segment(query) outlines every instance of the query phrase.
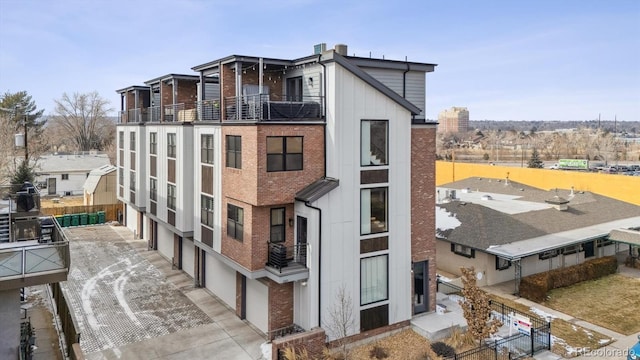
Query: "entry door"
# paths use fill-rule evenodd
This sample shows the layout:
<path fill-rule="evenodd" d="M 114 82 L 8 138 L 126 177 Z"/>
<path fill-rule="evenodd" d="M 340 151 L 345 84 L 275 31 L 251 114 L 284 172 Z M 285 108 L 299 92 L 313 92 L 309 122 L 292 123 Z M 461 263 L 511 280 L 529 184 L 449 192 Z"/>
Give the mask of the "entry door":
<path fill-rule="evenodd" d="M 56 193 L 56 178 L 48 178 L 47 181 L 48 195 L 55 195 Z"/>
<path fill-rule="evenodd" d="M 288 101 L 302 101 L 302 93 L 303 95 L 302 86 L 302 77 L 296 77 L 292 78 L 288 78 L 286 82 L 287 98 Z"/>
<path fill-rule="evenodd" d="M 428 270 L 428 261 L 421 261 L 413 264 L 414 286 L 414 294 L 413 298 L 414 310 L 414 314 L 419 314 L 427 311 L 428 307 L 429 299 L 429 286 L 428 281 L 429 277 Z"/>
<path fill-rule="evenodd" d="M 594 241 L 588 241 L 590 242 L 583 243 L 583 247 L 585 254 L 585 258 L 593 257 L 595 255 L 594 246 Z"/>
<path fill-rule="evenodd" d="M 298 262 L 306 266 L 307 242 L 307 217 L 297 216 L 297 240 L 298 248 L 297 246 L 298 252 Z"/>

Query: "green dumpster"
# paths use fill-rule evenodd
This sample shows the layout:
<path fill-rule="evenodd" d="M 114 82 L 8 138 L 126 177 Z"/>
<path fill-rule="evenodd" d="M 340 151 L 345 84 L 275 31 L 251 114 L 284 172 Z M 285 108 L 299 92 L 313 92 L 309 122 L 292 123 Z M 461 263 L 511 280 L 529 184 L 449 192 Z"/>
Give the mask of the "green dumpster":
<path fill-rule="evenodd" d="M 56 215 L 55 218 L 59 226 L 62 227 L 63 225 L 63 215 Z"/>
<path fill-rule="evenodd" d="M 71 215 L 67 214 L 66 214 L 64 215 L 63 216 L 63 227 L 67 227 L 71 226 Z"/>
<path fill-rule="evenodd" d="M 88 214 L 86 213 L 80 213 L 82 214 L 78 214 L 80 219 L 80 225 L 87 225 L 88 223 Z"/>
<path fill-rule="evenodd" d="M 80 224 L 80 214 L 71 214 L 71 226 L 79 226 Z"/>
<path fill-rule="evenodd" d="M 91 224 L 92 225 L 97 223 L 97 214 L 95 213 L 90 213 L 88 214 L 89 220 L 89 224 Z"/>
<path fill-rule="evenodd" d="M 102 224 L 106 222 L 106 215 L 105 211 L 98 211 L 97 214 L 97 222 L 98 224 Z"/>

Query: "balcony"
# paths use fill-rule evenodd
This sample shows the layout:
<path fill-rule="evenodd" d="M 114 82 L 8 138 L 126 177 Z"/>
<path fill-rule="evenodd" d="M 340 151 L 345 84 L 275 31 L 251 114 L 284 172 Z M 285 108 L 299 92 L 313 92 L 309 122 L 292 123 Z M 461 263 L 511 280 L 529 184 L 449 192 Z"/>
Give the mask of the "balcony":
<path fill-rule="evenodd" d="M 42 217 L 15 219 L 11 229 L 13 241 L 0 243 L 0 291 L 54 282 L 66 281 L 70 263 L 69 243 L 61 228 L 51 216 Z"/>
<path fill-rule="evenodd" d="M 307 244 L 305 243 L 288 246 L 281 243 L 268 243 L 268 260 L 265 267 L 267 271 L 280 277 L 286 277 L 289 281 L 302 280 L 308 278 L 307 257 Z"/>
<path fill-rule="evenodd" d="M 33 216 L 38 215 L 41 207 L 40 196 L 39 190 L 32 183 L 26 183 L 21 185 L 10 185 L 0 186 L 0 218 L 4 214 L 12 214 L 12 217 Z"/>
<path fill-rule="evenodd" d="M 322 120 L 324 116 L 323 112 L 324 108 L 323 103 L 324 99 L 322 96 L 308 97 L 303 97 L 299 99 L 301 101 L 276 101 L 270 100 L 270 95 L 266 94 L 259 95 L 247 95 L 239 97 L 231 97 L 225 98 L 225 120 L 232 121 L 315 121 Z"/>

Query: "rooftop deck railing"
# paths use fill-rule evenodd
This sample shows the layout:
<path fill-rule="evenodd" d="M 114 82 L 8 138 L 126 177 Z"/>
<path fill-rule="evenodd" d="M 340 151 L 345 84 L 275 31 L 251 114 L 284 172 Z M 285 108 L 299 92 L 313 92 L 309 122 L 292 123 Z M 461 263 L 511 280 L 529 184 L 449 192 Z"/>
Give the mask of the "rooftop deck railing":
<path fill-rule="evenodd" d="M 281 121 L 320 120 L 324 118 L 323 109 L 324 96 L 307 96 L 295 101 L 276 101 L 271 99 L 270 95 L 264 94 L 259 95 L 246 95 L 238 97 L 229 97 L 225 98 L 224 121 Z"/>

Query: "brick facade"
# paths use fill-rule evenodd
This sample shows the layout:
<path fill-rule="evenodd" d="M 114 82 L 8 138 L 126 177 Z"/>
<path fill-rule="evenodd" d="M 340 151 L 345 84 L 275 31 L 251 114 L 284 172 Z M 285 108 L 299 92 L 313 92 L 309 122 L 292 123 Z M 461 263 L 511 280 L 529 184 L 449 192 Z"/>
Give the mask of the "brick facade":
<path fill-rule="evenodd" d="M 301 351 L 305 350 L 309 356 L 309 359 L 322 359 L 325 346 L 325 337 L 326 339 L 325 331 L 321 328 L 314 328 L 308 331 L 276 339 L 272 341 L 272 360 L 277 360 L 279 359 L 278 355 L 280 350 L 291 348 L 295 349 L 298 354 Z"/>
<path fill-rule="evenodd" d="M 412 126 L 411 133 L 411 255 L 412 262 L 429 260 L 429 292 L 430 298 L 428 310 L 435 311 L 436 277 L 436 249 L 435 226 L 435 153 L 436 129 L 434 125 Z"/>
<path fill-rule="evenodd" d="M 293 325 L 293 308 L 294 304 L 293 293 L 293 283 L 291 282 L 283 284 L 279 284 L 271 280 L 264 280 L 268 287 L 269 296 L 268 305 L 269 312 L 268 317 L 268 326 L 269 332 L 289 326 Z M 272 340 L 270 335 L 268 340 Z"/>

